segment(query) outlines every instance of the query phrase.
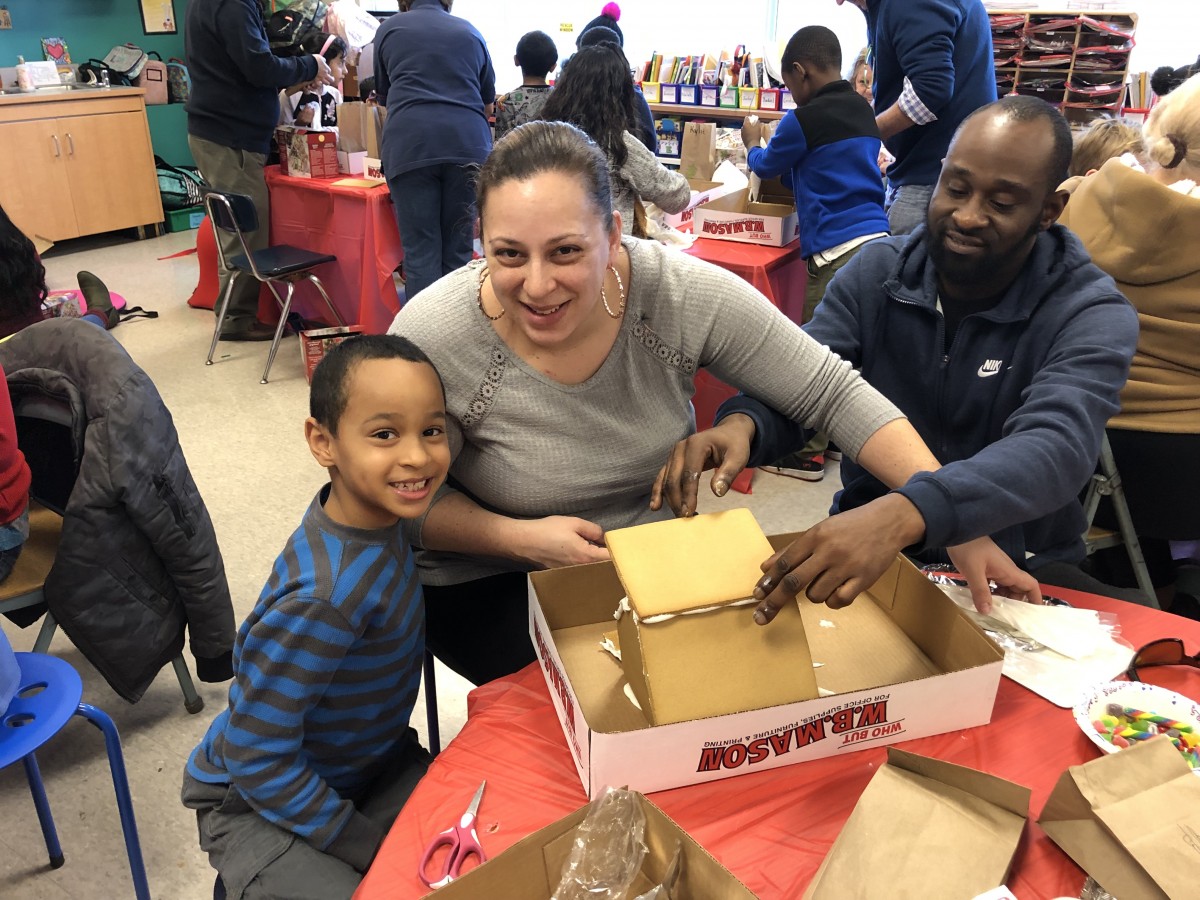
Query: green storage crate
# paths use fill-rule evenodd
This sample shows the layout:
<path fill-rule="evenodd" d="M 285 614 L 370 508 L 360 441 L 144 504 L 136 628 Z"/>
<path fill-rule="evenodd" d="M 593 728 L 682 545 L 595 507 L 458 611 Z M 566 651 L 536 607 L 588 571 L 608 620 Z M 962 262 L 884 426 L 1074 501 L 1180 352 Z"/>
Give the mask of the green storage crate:
<path fill-rule="evenodd" d="M 198 228 L 205 217 L 205 209 L 202 205 L 176 210 L 165 211 L 166 231 L 174 233 Z"/>

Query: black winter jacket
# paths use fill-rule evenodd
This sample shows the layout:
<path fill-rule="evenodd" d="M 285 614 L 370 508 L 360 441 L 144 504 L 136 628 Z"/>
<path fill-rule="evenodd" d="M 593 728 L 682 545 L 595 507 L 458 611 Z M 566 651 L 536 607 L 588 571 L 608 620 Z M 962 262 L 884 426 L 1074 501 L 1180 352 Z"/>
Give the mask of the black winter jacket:
<path fill-rule="evenodd" d="M 152 381 L 109 334 L 85 321 L 61 318 L 30 325 L 0 345 L 0 359 L 16 409 L 28 398 L 45 401 L 70 415 L 71 426 L 62 430 L 63 439 L 71 443 L 74 467 L 62 466 L 48 477 L 74 479 L 66 502 L 61 544 L 44 587 L 45 602 L 66 634 L 123 698 L 136 703 L 162 667 L 182 650 L 185 625 L 189 631 L 199 679 L 210 682 L 231 679 L 235 623 L 228 585 L 213 525 L 186 463 L 171 416 Z M 25 450 L 35 476 L 33 494 L 46 479 L 47 448 Z"/>

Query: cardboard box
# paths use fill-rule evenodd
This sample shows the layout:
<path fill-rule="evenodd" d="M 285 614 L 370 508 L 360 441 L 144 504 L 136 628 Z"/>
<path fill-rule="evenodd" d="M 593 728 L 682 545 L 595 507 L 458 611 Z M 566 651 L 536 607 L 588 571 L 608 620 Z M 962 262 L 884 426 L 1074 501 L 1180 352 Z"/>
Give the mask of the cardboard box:
<path fill-rule="evenodd" d="M 804 601 L 798 604 L 804 622 L 822 696 L 815 700 L 656 727 L 625 697 L 622 667 L 598 646 L 603 634 L 614 627 L 613 614 L 624 592 L 611 561 L 530 573 L 530 633 L 583 787 L 592 797 L 606 785 L 626 784 L 645 793 L 713 780 L 989 723 L 1001 674 L 1003 654 L 951 600 L 903 558 L 898 558 L 882 577 L 850 606 L 838 611 Z M 738 669 L 714 672 L 714 677 L 742 679 L 748 701 L 757 695 L 757 671 L 751 659 Z M 799 535 L 770 537 L 773 548 L 782 549 Z"/>
<path fill-rule="evenodd" d="M 780 89 L 780 104 L 779 108 L 782 110 L 790 110 L 796 108 L 796 103 L 794 98 L 788 89 Z"/>
<path fill-rule="evenodd" d="M 657 82 L 642 82 L 640 85 L 643 96 L 648 103 L 661 103 L 661 83 Z"/>
<path fill-rule="evenodd" d="M 679 96 L 678 103 L 681 105 L 697 105 L 699 102 L 699 86 L 692 84 L 681 84 L 679 87 Z"/>
<path fill-rule="evenodd" d="M 575 830 L 585 817 L 589 807 L 585 806 L 574 813 L 530 835 L 478 868 L 474 869 L 437 891 L 438 900 L 548 900 L 557 886 L 574 838 Z M 677 896 L 697 900 L 754 900 L 754 894 L 747 888 L 664 813 L 644 797 L 638 797 L 647 820 L 643 838 L 648 850 L 639 877 L 627 896 L 634 897 L 647 892 L 661 881 L 678 845 L 683 857 Z"/>
<path fill-rule="evenodd" d="M 753 200 L 749 187 L 702 204 L 695 209 L 693 216 L 693 231 L 698 236 L 723 240 L 771 246 L 784 246 L 799 238 L 798 219 L 793 195 L 776 180 L 763 183 Z"/>
<path fill-rule="evenodd" d="M 1164 735 L 1065 771 L 1052 792 L 1038 821 L 1042 828 L 1076 863 L 1116 897 L 1181 900 L 1196 896 L 1200 857 L 1200 782 Z"/>
<path fill-rule="evenodd" d="M 718 106 L 725 108 L 739 108 L 739 88 L 734 85 L 724 85 L 720 87 L 718 94 Z"/>
<path fill-rule="evenodd" d="M 720 87 L 714 84 L 703 84 L 699 86 L 699 98 L 698 105 L 710 107 L 719 107 Z"/>
<path fill-rule="evenodd" d="M 364 166 L 367 155 L 366 151 L 346 151 L 338 149 L 337 154 L 339 174 L 360 175 L 364 173 Z"/>
<path fill-rule="evenodd" d="M 761 575 L 759 564 L 775 552 L 748 508 L 736 508 L 716 513 L 668 520 L 608 531 L 604 537 L 627 599 L 620 603 L 617 621 L 621 661 L 626 681 L 650 724 L 657 726 L 740 712 L 747 708 L 746 684 L 739 679 L 710 678 L 713 671 L 735 671 L 746 659 L 753 659 L 756 673 L 755 703 L 759 709 L 817 698 L 817 685 L 798 603 L 783 607 L 769 629 L 758 626 L 752 619 L 750 589 Z"/>
<path fill-rule="evenodd" d="M 278 126 L 275 133 L 279 151 L 281 171 L 286 175 L 294 177 L 315 178 L 332 177 L 339 174 L 336 145 L 337 133 L 329 131 L 315 131 L 295 126 Z"/>
<path fill-rule="evenodd" d="M 682 212 L 675 214 L 663 214 L 664 223 L 677 229 L 686 224 L 692 222 L 695 209 L 701 204 L 733 192 L 740 188 L 740 182 L 732 184 L 701 179 L 688 178 L 688 183 L 693 193 L 688 205 Z"/>
<path fill-rule="evenodd" d="M 680 85 L 673 83 L 661 83 L 661 103 L 666 104 L 678 105 L 680 101 Z"/>
<path fill-rule="evenodd" d="M 780 98 L 781 90 L 774 88 L 761 88 L 760 93 L 759 108 L 763 110 L 770 110 L 775 111 L 780 109 Z"/>
<path fill-rule="evenodd" d="M 363 328 L 358 325 L 305 330 L 300 333 L 300 343 L 307 381 L 311 383 L 313 374 L 318 364 L 332 347 L 356 334 L 362 334 Z"/>
<path fill-rule="evenodd" d="M 805 900 L 873 900 L 880 897 L 919 897 L 923 900 L 968 900 L 1004 884 L 1025 825 L 1031 793 L 1026 787 L 965 767 L 890 748 L 887 763 L 875 773 L 804 895 Z"/>

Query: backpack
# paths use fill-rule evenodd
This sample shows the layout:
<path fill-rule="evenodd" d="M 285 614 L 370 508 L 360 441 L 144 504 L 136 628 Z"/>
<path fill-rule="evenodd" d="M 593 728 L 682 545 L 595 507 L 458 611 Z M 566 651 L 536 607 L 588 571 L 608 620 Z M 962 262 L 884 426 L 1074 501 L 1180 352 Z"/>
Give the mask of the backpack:
<path fill-rule="evenodd" d="M 198 206 L 203 203 L 203 194 L 208 187 L 197 169 L 193 167 L 178 167 L 165 162 L 161 157 L 155 156 L 156 171 L 162 203 L 164 210 L 177 210 Z"/>
<path fill-rule="evenodd" d="M 186 103 L 190 97 L 190 79 L 186 65 L 181 59 L 173 57 L 167 61 L 167 74 L 169 102 L 174 103 Z"/>
<path fill-rule="evenodd" d="M 301 55 L 300 45 L 305 36 L 314 31 L 319 31 L 325 19 L 327 10 L 326 4 L 320 0 L 299 0 L 290 7 L 276 11 L 267 19 L 266 28 L 269 45 L 273 54 L 285 57 Z"/>
<path fill-rule="evenodd" d="M 87 62 L 79 64 L 78 69 L 79 80 L 84 83 L 93 83 L 98 84 L 102 81 L 101 72 L 108 71 L 110 87 L 132 87 L 133 83 L 131 77 L 110 67 L 100 60 L 91 57 Z"/>

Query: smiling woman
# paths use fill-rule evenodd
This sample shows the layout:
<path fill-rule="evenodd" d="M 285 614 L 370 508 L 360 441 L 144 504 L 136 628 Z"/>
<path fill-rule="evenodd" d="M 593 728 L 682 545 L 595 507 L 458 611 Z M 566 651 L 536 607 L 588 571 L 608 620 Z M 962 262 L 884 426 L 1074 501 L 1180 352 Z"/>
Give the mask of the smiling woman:
<path fill-rule="evenodd" d="M 655 478 L 675 443 L 694 431 L 693 378 L 699 367 L 772 402 L 796 420 L 815 420 L 852 456 L 869 443 L 883 448 L 901 480 L 915 470 L 937 466 L 907 423 L 846 364 L 807 336 L 747 283 L 725 271 L 652 242 L 621 236 L 621 216 L 614 212 L 605 154 L 579 130 L 565 123 L 535 122 L 520 126 L 499 142 L 478 176 L 477 195 L 485 257 L 446 277 L 410 302 L 397 316 L 390 332 L 407 336 L 429 354 L 444 379 L 452 462 L 449 480 L 426 515 L 409 528 L 427 595 L 427 644 L 444 662 L 477 683 L 515 671 L 535 659 L 527 634 L 525 571 L 608 559 L 603 533 L 670 514 L 649 501 Z"/>

